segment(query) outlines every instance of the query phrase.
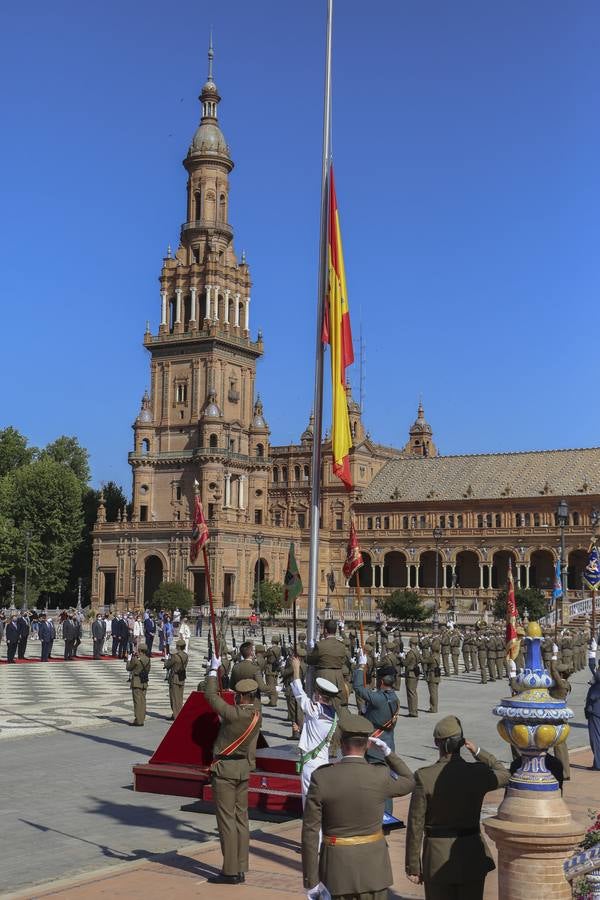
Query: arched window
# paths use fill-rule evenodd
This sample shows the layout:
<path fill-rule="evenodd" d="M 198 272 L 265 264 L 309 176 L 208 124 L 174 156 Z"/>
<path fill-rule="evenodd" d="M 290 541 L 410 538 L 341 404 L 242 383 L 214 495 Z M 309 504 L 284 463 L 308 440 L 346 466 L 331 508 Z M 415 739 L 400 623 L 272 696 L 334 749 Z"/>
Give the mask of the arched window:
<path fill-rule="evenodd" d="M 226 219 L 226 197 L 224 193 L 221 193 L 219 199 L 219 222 L 225 223 Z"/>
<path fill-rule="evenodd" d="M 215 434 L 211 434 L 209 440 L 209 447 L 214 448 L 218 447 L 218 436 Z"/>
<path fill-rule="evenodd" d="M 201 195 L 200 191 L 197 191 L 194 196 L 194 217 L 195 221 L 201 221 Z"/>
<path fill-rule="evenodd" d="M 483 518 L 483 514 L 477 514 L 477 527 L 479 528 L 483 528 L 484 524 Z"/>
<path fill-rule="evenodd" d="M 405 514 L 402 518 L 402 529 L 408 529 L 409 525 L 409 517 Z"/>
<path fill-rule="evenodd" d="M 446 528 L 446 516 L 444 515 L 440 515 L 439 518 L 439 527 L 444 528 Z"/>
<path fill-rule="evenodd" d="M 204 216 L 207 221 L 214 221 L 215 217 L 215 196 L 213 192 L 209 191 L 206 195 L 205 201 L 204 212 L 205 216 Z"/>
<path fill-rule="evenodd" d="M 264 458 L 264 444 L 260 443 L 256 445 L 256 454 L 257 458 Z"/>
<path fill-rule="evenodd" d="M 523 517 L 521 513 L 516 513 L 515 516 L 515 523 L 516 527 L 522 527 L 523 523 Z"/>
<path fill-rule="evenodd" d="M 457 528 L 462 529 L 463 527 L 463 515 L 458 513 L 457 518 Z"/>
<path fill-rule="evenodd" d="M 525 513 L 524 516 L 524 523 L 525 527 L 529 527 L 531 524 L 531 514 L 529 513 Z"/>
<path fill-rule="evenodd" d="M 487 513 L 486 516 L 486 527 L 489 528 L 493 527 L 493 518 L 491 513 Z"/>
<path fill-rule="evenodd" d="M 150 443 L 149 439 L 145 438 L 141 441 L 141 453 L 144 454 L 148 454 L 150 450 Z"/>
<path fill-rule="evenodd" d="M 375 519 L 375 527 L 376 529 L 380 529 L 381 527 L 381 518 L 380 516 L 376 516 Z"/>
<path fill-rule="evenodd" d="M 305 481 L 306 480 L 308 480 L 310 476 L 310 470 L 308 465 L 305 465 L 303 471 Z"/>
<path fill-rule="evenodd" d="M 496 514 L 495 517 L 495 527 L 498 528 L 502 527 L 502 521 L 501 514 Z"/>
<path fill-rule="evenodd" d="M 422 514 L 419 518 L 419 528 L 423 529 L 426 528 L 426 516 Z"/>
<path fill-rule="evenodd" d="M 540 527 L 540 521 L 541 521 L 539 513 L 534 513 L 533 516 L 533 521 L 534 527 Z"/>
<path fill-rule="evenodd" d="M 572 525 L 575 526 L 579 526 L 580 524 L 580 516 L 579 512 L 576 511 L 572 513 Z"/>
<path fill-rule="evenodd" d="M 288 478 L 288 470 L 286 466 L 282 466 L 282 480 L 283 482 L 287 482 Z"/>
<path fill-rule="evenodd" d="M 370 517 L 368 517 L 367 520 L 367 530 L 372 530 L 373 528 L 373 519 Z"/>
<path fill-rule="evenodd" d="M 417 517 L 416 515 L 412 515 L 410 520 L 411 528 L 416 529 L 417 525 Z"/>
<path fill-rule="evenodd" d="M 299 466 L 295 466 L 294 469 L 294 479 L 295 481 L 299 481 L 301 476 L 301 470 Z"/>
<path fill-rule="evenodd" d="M 279 468 L 275 466 L 273 469 L 273 482 L 278 484 L 279 480 Z"/>

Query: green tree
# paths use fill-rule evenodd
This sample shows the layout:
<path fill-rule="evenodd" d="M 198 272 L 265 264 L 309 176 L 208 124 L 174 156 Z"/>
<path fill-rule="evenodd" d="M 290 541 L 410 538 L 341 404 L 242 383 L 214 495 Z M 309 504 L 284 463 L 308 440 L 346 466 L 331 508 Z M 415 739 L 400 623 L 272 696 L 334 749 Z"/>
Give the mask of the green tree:
<path fill-rule="evenodd" d="M 421 622 L 428 618 L 429 614 L 428 610 L 424 607 L 423 602 L 417 592 L 409 589 L 397 589 L 388 597 L 381 600 L 377 601 L 379 608 L 383 611 L 385 615 L 411 626 Z"/>
<path fill-rule="evenodd" d="M 65 590 L 74 551 L 81 540 L 83 523 L 82 504 L 82 488 L 78 479 L 70 469 L 47 458 L 30 463 L 13 471 L 0 480 L 0 520 L 5 524 L 0 530 L 0 571 L 11 571 L 23 582 L 26 556 L 28 552 L 28 602 L 34 604 L 40 592 L 56 593 Z"/>
<path fill-rule="evenodd" d="M 516 588 L 515 595 L 517 609 L 520 617 L 523 618 L 526 609 L 530 620 L 537 620 L 542 617 L 547 613 L 548 605 L 548 601 L 543 592 L 535 588 L 530 588 L 526 589 Z M 506 619 L 507 597 L 507 591 L 504 589 L 498 593 L 494 603 L 494 615 L 496 619 Z"/>
<path fill-rule="evenodd" d="M 76 437 L 61 436 L 44 448 L 40 454 L 40 459 L 50 459 L 71 469 L 83 486 L 88 484 L 90 479 L 89 452 L 81 445 Z"/>
<path fill-rule="evenodd" d="M 19 431 L 12 427 L 8 427 L 0 430 L 0 478 L 17 469 L 32 462 L 37 452 L 35 447 L 28 447 L 28 443 L 27 438 L 21 435 Z"/>
<path fill-rule="evenodd" d="M 259 612 L 263 613 L 272 618 L 280 613 L 283 607 L 284 591 L 284 586 L 282 584 L 266 580 L 260 582 L 260 595 Z M 254 606 L 256 604 L 257 594 L 257 590 L 255 585 L 252 597 Z"/>
<path fill-rule="evenodd" d="M 178 608 L 182 613 L 188 611 L 191 607 L 193 603 L 193 593 L 180 582 L 171 582 L 163 581 L 153 594 L 150 604 L 150 607 L 155 610 L 160 610 L 162 609 L 172 611 Z"/>

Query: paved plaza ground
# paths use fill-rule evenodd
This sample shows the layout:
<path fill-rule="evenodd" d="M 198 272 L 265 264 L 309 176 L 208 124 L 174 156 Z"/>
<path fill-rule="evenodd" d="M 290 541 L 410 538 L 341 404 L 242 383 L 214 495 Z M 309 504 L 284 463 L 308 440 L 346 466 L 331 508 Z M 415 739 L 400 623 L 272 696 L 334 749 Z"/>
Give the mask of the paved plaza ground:
<path fill-rule="evenodd" d="M 46 895 L 74 897 L 170 895 L 228 897 L 233 889 L 206 885 L 205 878 L 220 867 L 214 815 L 199 803 L 179 798 L 132 792 L 132 765 L 148 760 L 170 725 L 167 689 L 159 659 L 154 664 L 148 698 L 149 717 L 144 729 L 130 729 L 131 704 L 124 664 L 118 660 L 8 666 L 0 667 L 0 743 L 3 761 L 0 800 L 3 815 L 0 896 L 32 897 Z M 436 755 L 431 735 L 434 722 L 451 711 L 460 717 L 467 735 L 508 763 L 509 747 L 499 738 L 491 708 L 506 692 L 506 683 L 479 684 L 478 676 L 465 674 L 441 680 L 439 715 L 421 714 L 418 719 L 399 718 L 395 739 L 400 753 L 412 769 L 433 761 Z M 299 823 L 267 820 L 254 817 L 252 872 L 247 886 L 235 888 L 240 897 L 302 895 L 297 846 Z M 600 793 L 596 785 L 597 773 L 587 771 L 589 752 L 575 753 L 574 778 L 565 791 L 570 804 L 574 797 L 584 811 Z M 587 730 L 582 712 L 588 677 L 587 670 L 574 676 L 570 705 L 576 715 L 569 746 L 587 748 Z M 423 896 L 402 877 L 403 832 L 396 832 L 390 842 L 397 880 L 391 898 Z M 264 709 L 264 732 L 269 742 L 276 745 L 288 733 L 283 700 L 278 709 Z M 194 688 L 203 671 L 204 640 L 193 638 L 186 692 Z M 427 688 L 419 685 L 420 710 L 427 709 Z M 492 815 L 498 800 L 491 795 L 483 813 Z M 81 881 L 93 872 L 93 887 Z M 401 800 L 398 808 L 405 813 L 407 800 Z M 403 688 L 401 695 L 404 714 L 406 710 Z M 64 881 L 76 877 L 74 887 Z M 31 655 L 38 650 L 33 641 Z"/>

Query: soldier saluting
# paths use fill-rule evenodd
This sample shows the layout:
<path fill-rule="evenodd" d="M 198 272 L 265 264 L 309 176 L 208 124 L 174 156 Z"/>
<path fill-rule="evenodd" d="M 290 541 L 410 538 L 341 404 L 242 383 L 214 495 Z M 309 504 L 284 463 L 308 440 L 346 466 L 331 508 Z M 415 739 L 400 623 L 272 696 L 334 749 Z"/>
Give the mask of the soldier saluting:
<path fill-rule="evenodd" d="M 130 725 L 139 727 L 144 725 L 146 713 L 146 693 L 148 684 L 151 662 L 147 654 L 147 648 L 145 644 L 138 645 L 138 652 L 128 656 L 126 666 L 127 671 L 130 672 L 130 682 L 134 711 L 134 720 Z"/>
<path fill-rule="evenodd" d="M 176 651 L 167 658 L 163 660 L 164 667 L 167 671 L 167 675 L 169 686 L 169 696 L 172 713 L 172 719 L 175 719 L 183 706 L 183 698 L 187 666 L 189 657 L 185 650 L 186 642 L 183 638 L 179 638 L 176 643 Z"/>

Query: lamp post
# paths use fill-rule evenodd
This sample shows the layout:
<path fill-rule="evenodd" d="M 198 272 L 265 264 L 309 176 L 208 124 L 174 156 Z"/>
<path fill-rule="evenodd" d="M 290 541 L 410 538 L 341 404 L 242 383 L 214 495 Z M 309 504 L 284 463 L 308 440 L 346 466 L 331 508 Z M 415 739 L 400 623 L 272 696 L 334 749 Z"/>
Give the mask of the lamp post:
<path fill-rule="evenodd" d="M 28 577 L 29 551 L 31 536 L 31 531 L 28 527 L 25 534 L 26 541 L 25 554 L 24 585 L 23 609 L 27 610 Z"/>
<path fill-rule="evenodd" d="M 568 516 L 569 512 L 567 502 L 562 498 L 557 507 L 556 515 L 557 523 L 560 529 L 561 539 L 561 576 L 562 594 L 560 612 L 560 624 L 563 625 L 564 615 L 564 608 L 567 601 L 567 571 L 565 541 L 565 529 L 568 524 Z M 555 620 L 558 621 L 558 614 Z"/>
<path fill-rule="evenodd" d="M 82 598 L 82 577 L 78 577 L 78 595 L 77 610 L 80 612 L 82 608 L 81 600 Z"/>
<path fill-rule="evenodd" d="M 440 526 L 433 528 L 433 536 L 435 543 L 435 582 L 434 605 L 433 627 L 436 631 L 439 626 L 439 544 L 443 536 L 443 530 Z"/>
<path fill-rule="evenodd" d="M 256 593 L 256 611 L 258 615 L 260 612 L 260 595 L 261 573 L 261 546 L 264 540 L 264 535 L 259 531 L 255 536 L 255 540 L 257 544 L 257 549 L 258 553 L 257 564 Z"/>
<path fill-rule="evenodd" d="M 12 574 L 11 579 L 11 609 L 14 610 L 15 608 L 15 596 L 16 576 Z"/>

